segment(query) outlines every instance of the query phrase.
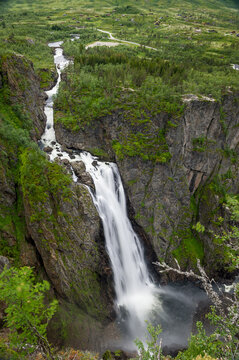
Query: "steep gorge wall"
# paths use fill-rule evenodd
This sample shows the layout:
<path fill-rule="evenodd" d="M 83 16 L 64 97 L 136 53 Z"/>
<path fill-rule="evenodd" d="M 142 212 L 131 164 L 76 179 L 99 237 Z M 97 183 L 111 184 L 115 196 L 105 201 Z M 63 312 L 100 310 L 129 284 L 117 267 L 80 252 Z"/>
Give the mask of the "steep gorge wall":
<path fill-rule="evenodd" d="M 93 334 L 101 331 L 102 324 L 109 323 L 113 317 L 111 273 L 103 241 L 103 232 L 100 220 L 88 191 L 84 185 L 73 183 L 72 179 L 62 164 L 48 162 L 47 157 L 40 152 L 35 142 L 41 137 L 45 127 L 45 115 L 43 109 L 45 95 L 40 89 L 39 80 L 35 74 L 32 63 L 28 62 L 24 57 L 16 55 L 0 58 L 0 96 L 1 100 L 0 113 L 0 189 L 0 255 L 8 257 L 13 265 L 20 265 L 33 266 L 38 274 L 50 282 L 55 295 L 59 299 L 61 306 L 51 333 L 55 342 L 65 341 L 69 344 L 76 344 L 80 342 L 82 348 L 94 348 L 96 336 Z M 62 336 L 53 337 L 55 326 L 59 326 L 59 332 Z M 74 336 L 67 335 L 74 332 Z M 91 336 L 86 336 L 90 332 Z"/>
<path fill-rule="evenodd" d="M 66 342 L 76 345 L 81 341 L 81 347 L 94 347 L 96 339 L 101 332 L 102 326 L 110 322 L 114 315 L 112 309 L 112 277 L 104 247 L 102 226 L 90 196 L 83 184 L 74 184 L 64 168 L 65 164 L 49 163 L 32 142 L 39 139 L 44 129 L 45 121 L 43 106 L 45 96 L 40 90 L 39 82 L 34 72 L 33 66 L 20 56 L 13 55 L 8 59 L 1 59 L 0 82 L 1 99 L 0 120 L 1 139 L 0 170 L 0 234 L 1 240 L 0 253 L 19 265 L 34 266 L 37 272 L 49 280 L 62 305 L 58 320 L 59 329 L 66 328 L 65 334 L 74 333 L 73 337 L 67 337 Z M 214 242 L 210 231 L 220 232 L 222 227 L 217 225 L 219 216 L 226 217 L 226 211 L 222 204 L 224 192 L 238 193 L 238 145 L 239 137 L 237 96 L 227 95 L 222 104 L 202 101 L 191 101 L 180 119 L 174 118 L 165 113 L 158 113 L 146 126 L 148 136 L 165 137 L 161 141 L 169 156 L 150 161 L 139 156 L 120 153 L 114 145 L 122 143 L 132 134 L 142 134 L 145 130 L 145 125 L 136 119 L 130 120 L 120 111 L 95 121 L 78 132 L 66 130 L 59 121 L 56 126 L 56 138 L 68 151 L 100 149 L 104 151 L 103 159 L 117 161 L 129 201 L 130 215 L 147 244 L 152 246 L 157 257 L 172 264 L 175 256 L 184 267 L 194 267 L 197 256 L 203 261 L 211 275 L 221 275 L 225 265 L 222 249 Z M 89 180 L 82 167 L 76 164 L 82 182 Z M 199 221 L 206 229 L 205 233 L 198 233 L 193 227 Z"/>
<path fill-rule="evenodd" d="M 225 265 L 223 250 L 213 240 L 212 232 L 221 232 L 217 225 L 217 219 L 221 216 L 225 217 L 225 210 L 222 205 L 224 192 L 238 193 L 239 180 L 238 173 L 239 109 L 237 96 L 229 95 L 224 97 L 222 104 L 214 102 L 195 100 L 188 103 L 181 119 L 174 119 L 167 114 L 161 113 L 151 119 L 147 129 L 147 135 L 157 134 L 163 131 L 171 158 L 164 162 L 144 160 L 141 156 L 120 155 L 114 146 L 115 142 L 126 143 L 131 133 L 137 134 L 145 131 L 140 121 L 130 121 L 124 114 L 119 112 L 94 121 L 77 132 L 70 131 L 63 126 L 60 121 L 56 124 L 56 133 L 58 141 L 71 148 L 91 151 L 96 148 L 102 150 L 107 154 L 106 158 L 117 161 L 130 203 L 134 212 L 133 218 L 145 231 L 158 257 L 174 264 L 173 257 L 177 258 L 184 267 L 194 267 L 196 258 L 200 258 L 204 263 L 208 272 L 213 276 L 222 275 Z M 193 227 L 199 221 L 207 230 L 203 233 L 197 232 Z"/>

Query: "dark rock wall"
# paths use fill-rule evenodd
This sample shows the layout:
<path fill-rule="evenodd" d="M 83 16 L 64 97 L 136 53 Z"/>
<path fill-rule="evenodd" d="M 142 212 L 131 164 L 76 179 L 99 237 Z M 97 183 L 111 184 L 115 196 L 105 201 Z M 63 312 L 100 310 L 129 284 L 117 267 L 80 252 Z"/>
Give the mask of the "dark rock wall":
<path fill-rule="evenodd" d="M 213 256 L 214 248 L 212 237 L 207 230 L 202 236 L 192 229 L 192 225 L 199 221 L 209 230 L 214 229 L 211 222 L 224 213 L 219 205 L 221 200 L 220 195 L 209 186 L 214 180 L 227 188 L 229 192 L 237 193 L 239 184 L 237 159 L 238 153 L 239 129 L 239 108 L 236 96 L 228 96 L 220 103 L 196 100 L 189 102 L 182 117 L 176 120 L 163 113 L 152 119 L 150 132 L 155 132 L 167 128 L 165 137 L 172 157 L 168 162 L 164 163 L 146 161 L 139 157 L 126 156 L 122 159 L 117 156 L 112 145 L 114 140 L 120 141 L 123 135 L 127 139 L 127 133 L 141 131 L 140 125 L 133 125 L 119 113 L 99 119 L 79 132 L 72 132 L 64 128 L 60 121 L 56 125 L 57 140 L 70 148 L 89 150 L 97 146 L 108 153 L 108 158 L 117 161 L 127 194 L 134 213 L 134 219 L 144 230 L 151 242 L 158 257 L 173 263 L 173 256 L 177 258 L 184 267 L 194 266 L 196 257 L 201 258 L 210 273 L 215 274 L 223 265 L 218 263 Z M 177 126 L 167 126 L 169 120 L 173 120 Z M 204 197 L 210 197 L 210 201 L 206 202 Z M 203 193 L 207 190 L 207 194 Z"/>
<path fill-rule="evenodd" d="M 5 85 L 8 87 L 9 97 L 8 101 L 13 105 L 19 104 L 22 106 L 22 110 L 26 112 L 30 116 L 33 123 L 33 127 L 31 131 L 31 137 L 35 140 L 40 139 L 45 127 L 46 118 L 43 109 L 44 102 L 46 98 L 46 94 L 40 89 L 40 83 L 39 79 L 35 73 L 32 62 L 28 61 L 21 55 L 10 55 L 6 57 L 2 57 L 1 61 L 0 80 L 0 87 Z"/>

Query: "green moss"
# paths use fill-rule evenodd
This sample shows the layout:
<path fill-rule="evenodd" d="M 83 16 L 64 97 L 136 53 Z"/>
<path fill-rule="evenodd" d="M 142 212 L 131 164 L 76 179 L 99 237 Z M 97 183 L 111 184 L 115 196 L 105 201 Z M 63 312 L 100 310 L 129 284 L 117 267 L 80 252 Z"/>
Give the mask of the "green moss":
<path fill-rule="evenodd" d="M 179 263 L 185 266 L 188 262 L 195 267 L 197 259 L 199 259 L 202 263 L 204 256 L 204 249 L 202 241 L 198 238 L 195 237 L 190 229 L 186 229 L 186 230 L 177 232 L 177 236 L 181 239 L 180 245 L 172 252 L 173 256 L 177 259 Z"/>
<path fill-rule="evenodd" d="M 25 224 L 24 218 L 22 215 L 22 210 L 18 200 L 18 203 L 11 206 L 7 206 L 1 205 L 0 210 L 1 215 L 0 218 L 0 254 L 4 256 L 10 257 L 17 266 L 20 261 L 20 251 L 21 245 L 25 240 L 26 229 Z"/>
<path fill-rule="evenodd" d="M 84 308 L 88 314 L 98 318 L 103 318 L 106 314 L 106 309 L 105 309 L 102 301 L 98 275 L 89 268 L 82 268 L 78 273 L 78 286 L 73 285 L 75 289 L 77 294 L 76 301 L 81 302 Z"/>
<path fill-rule="evenodd" d="M 206 138 L 204 137 L 198 137 L 200 138 L 195 138 L 192 140 L 193 148 L 192 150 L 195 151 L 200 152 L 204 152 L 206 149 Z"/>
<path fill-rule="evenodd" d="M 109 157 L 106 151 L 100 148 L 93 147 L 95 148 L 89 148 L 89 152 L 93 155 L 98 157 L 101 158 L 105 159 Z"/>
<path fill-rule="evenodd" d="M 47 219 L 49 215 L 46 210 L 45 204 L 52 197 L 54 198 L 56 204 L 62 200 L 65 201 L 70 199 L 71 195 L 71 191 L 69 188 L 71 181 L 70 175 L 66 174 L 61 166 L 55 163 L 48 162 L 44 155 L 39 150 L 29 149 L 25 149 L 21 155 L 20 181 L 25 199 L 28 201 L 32 211 L 31 218 L 31 222 L 38 221 L 42 219 Z"/>
<path fill-rule="evenodd" d="M 20 261 L 20 251 L 21 245 L 25 238 L 26 229 L 23 214 L 23 206 L 21 194 L 19 191 L 19 187 L 14 183 L 18 177 L 18 166 L 16 166 L 16 159 L 14 160 L 8 156 L 7 152 L 2 151 L 0 155 L 0 173 L 1 183 L 5 185 L 11 195 L 10 196 L 5 192 L 0 193 L 0 253 L 1 255 L 10 257 L 15 264 L 18 265 Z M 14 201 L 14 196 L 17 199 Z"/>
<path fill-rule="evenodd" d="M 56 342 L 59 342 L 59 340 L 66 346 L 70 344 L 80 344 L 81 348 L 89 348 L 89 337 L 97 335 L 96 337 L 99 338 L 102 334 L 102 328 L 100 324 L 93 315 L 91 316 L 77 306 L 72 303 L 62 301 L 55 316 L 50 324 L 50 330 L 49 332 Z"/>
<path fill-rule="evenodd" d="M 118 159 L 122 159 L 126 156 L 134 157 L 135 156 L 140 156 L 144 160 L 148 160 L 157 162 L 162 163 L 166 163 L 171 159 L 171 155 L 168 150 L 168 146 L 165 139 L 163 131 L 159 130 L 157 134 L 143 133 L 131 133 L 123 138 L 123 135 L 121 141 L 113 140 L 112 146 L 115 152 Z"/>
<path fill-rule="evenodd" d="M 38 69 L 37 74 L 39 76 L 40 80 L 40 87 L 45 90 L 45 89 L 49 89 L 52 84 L 53 84 L 54 80 L 54 70 L 52 69 Z"/>
<path fill-rule="evenodd" d="M 229 158 L 232 164 L 236 164 L 237 163 L 238 157 L 236 150 L 232 149 L 227 145 L 225 145 L 224 149 L 221 151 L 224 157 L 228 158 L 228 160 Z"/>

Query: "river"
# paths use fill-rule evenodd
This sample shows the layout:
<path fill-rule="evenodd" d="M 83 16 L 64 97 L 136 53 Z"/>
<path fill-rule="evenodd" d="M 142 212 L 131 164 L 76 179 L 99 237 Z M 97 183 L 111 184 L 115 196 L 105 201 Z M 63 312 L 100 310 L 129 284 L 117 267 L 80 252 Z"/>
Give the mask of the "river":
<path fill-rule="evenodd" d="M 53 88 L 45 93 L 48 95 L 44 110 L 47 118 L 45 130 L 41 139 L 41 148 L 49 148 L 50 162 L 59 157 L 63 160 L 66 159 L 70 162 L 75 161 L 83 161 L 86 167 L 86 171 L 91 175 L 95 186 L 95 192 L 89 190 L 103 224 L 106 247 L 111 263 L 114 278 L 115 294 L 115 308 L 117 315 L 116 321 L 121 335 L 120 343 L 111 345 L 129 350 L 135 350 L 134 339 L 138 338 L 145 339 L 146 326 L 145 319 L 156 325 L 160 323 L 163 329 L 162 337 L 164 346 L 175 347 L 185 346 L 192 326 L 192 318 L 198 303 L 204 296 L 200 290 L 186 284 L 167 286 L 161 286 L 154 281 L 147 267 L 141 241 L 133 229 L 127 214 L 126 199 L 117 164 L 101 161 L 87 152 L 74 152 L 74 161 L 65 150 L 63 151 L 61 145 L 56 140 L 54 125 L 53 98 L 58 92 L 62 72 L 71 62 L 63 56 L 62 41 L 47 44 L 55 50 L 54 61 L 58 75 L 57 82 Z M 73 181 L 77 182 L 78 178 L 71 167 L 71 173 Z M 102 31 L 109 34 L 111 40 L 116 40 L 110 32 Z M 76 35 L 72 40 L 77 39 Z"/>

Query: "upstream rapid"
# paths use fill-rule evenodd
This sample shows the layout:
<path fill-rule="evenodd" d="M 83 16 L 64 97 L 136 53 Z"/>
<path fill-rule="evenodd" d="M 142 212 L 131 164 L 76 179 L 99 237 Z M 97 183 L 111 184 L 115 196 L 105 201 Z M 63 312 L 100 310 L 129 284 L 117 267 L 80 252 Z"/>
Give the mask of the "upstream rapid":
<path fill-rule="evenodd" d="M 61 144 L 57 143 L 54 126 L 53 100 L 58 91 L 62 72 L 70 63 L 63 55 L 62 42 L 56 42 L 47 44 L 55 50 L 54 61 L 58 75 L 57 82 L 53 88 L 45 93 L 48 95 L 44 110 L 47 118 L 45 130 L 39 144 L 41 148 L 48 148 L 50 162 L 57 158 L 62 160 L 67 159 L 69 163 L 77 161 L 84 162 L 87 171 L 93 179 L 95 190 L 89 190 L 103 224 L 106 246 L 113 272 L 115 291 L 115 307 L 117 314 L 117 323 L 122 335 L 122 348 L 134 349 L 133 340 L 137 337 L 143 339 L 146 329 L 145 319 L 155 324 L 160 323 L 164 329 L 162 337 L 165 345 L 176 343 L 185 346 L 192 322 L 192 314 L 197 303 L 194 290 L 186 289 L 186 294 L 171 287 L 161 287 L 153 281 L 147 266 L 141 241 L 133 229 L 127 214 L 126 199 L 117 164 L 100 161 L 87 152 L 74 152 L 74 160 L 71 154 L 62 150 Z M 74 182 L 79 181 L 71 166 L 71 174 Z M 77 39 L 79 35 L 75 35 L 72 40 Z M 182 331 L 182 321 L 185 326 Z"/>

